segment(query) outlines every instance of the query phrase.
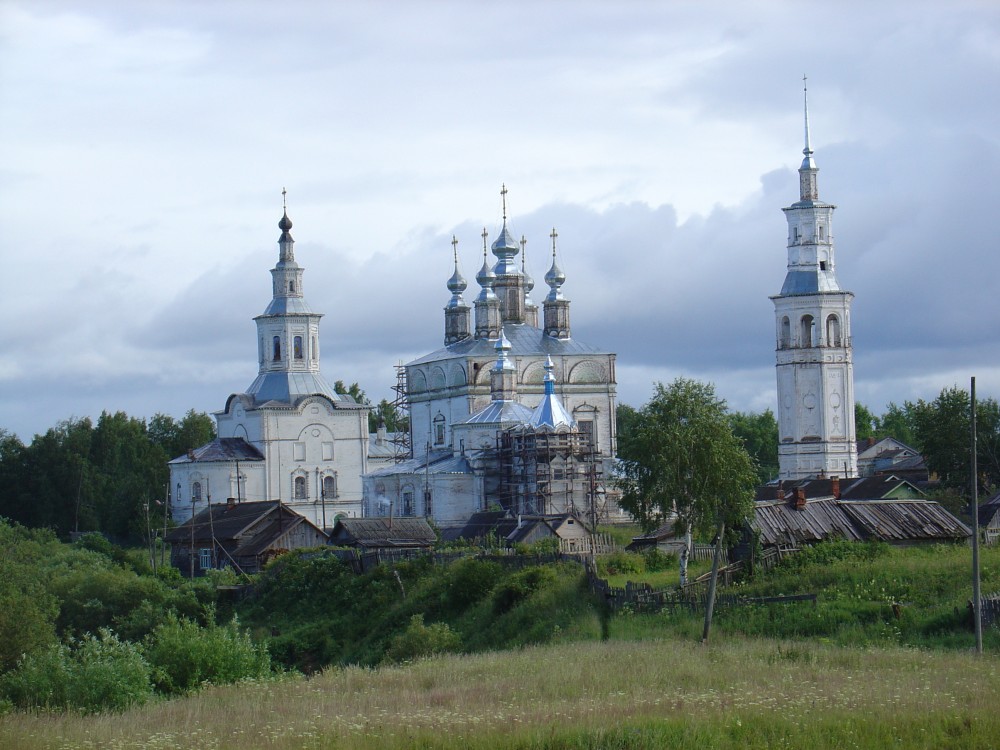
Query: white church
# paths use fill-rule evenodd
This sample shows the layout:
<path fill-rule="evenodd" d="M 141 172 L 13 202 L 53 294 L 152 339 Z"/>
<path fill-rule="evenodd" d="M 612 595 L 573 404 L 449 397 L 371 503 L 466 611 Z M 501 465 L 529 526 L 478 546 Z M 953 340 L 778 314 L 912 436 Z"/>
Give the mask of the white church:
<path fill-rule="evenodd" d="M 352 397 L 336 393 L 320 370 L 320 313 L 314 312 L 304 298 L 303 268 L 296 263 L 287 206 L 278 224 L 280 230 L 278 263 L 272 270 L 272 300 L 256 319 L 259 373 L 246 392 L 229 395 L 224 408 L 215 414 L 218 438 L 169 462 L 172 516 L 179 524 L 207 507 L 208 502 L 280 501 L 321 528 L 331 528 L 340 517 L 358 517 L 362 511 L 361 476 L 368 471 L 368 406 L 356 403 Z"/>
<path fill-rule="evenodd" d="M 475 279 L 481 287 L 471 309 L 462 296 L 468 285 L 458 269 L 457 241 L 453 237 L 454 272 L 446 284 L 451 296 L 444 309 L 444 346 L 405 365 L 412 451 L 410 460 L 371 473 L 364 480 L 365 515 L 427 516 L 444 528 L 463 525 L 473 513 L 495 507 L 526 514 L 575 514 L 607 520 L 624 520 L 609 479 L 616 448 L 616 399 L 615 354 L 574 337 L 570 321 L 570 303 L 561 290 L 567 278 L 557 263 L 557 231 L 551 232 L 552 264 L 544 279 L 549 288 L 540 308 L 530 298 L 535 284 L 524 268 L 525 237 L 518 242 L 508 226 L 505 186 L 501 191 L 504 221 L 496 239 L 488 246 L 488 231 L 483 229 L 483 264 Z M 491 266 L 487 247 L 496 259 Z"/>
<path fill-rule="evenodd" d="M 787 273 L 780 294 L 771 297 L 775 308 L 777 348 L 776 357 L 779 436 L 779 480 L 819 477 L 858 477 L 850 310 L 853 294 L 840 288 L 836 275 L 832 218 L 835 206 L 819 200 L 817 170 L 810 141 L 807 92 L 804 92 L 805 136 L 804 158 L 799 169 L 800 199 L 784 210 L 788 224 Z"/>

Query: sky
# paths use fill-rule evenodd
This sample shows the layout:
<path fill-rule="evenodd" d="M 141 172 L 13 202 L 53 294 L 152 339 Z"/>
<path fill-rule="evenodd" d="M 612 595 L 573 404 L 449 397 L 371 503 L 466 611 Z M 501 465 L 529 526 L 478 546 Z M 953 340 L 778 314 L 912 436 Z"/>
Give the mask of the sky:
<path fill-rule="evenodd" d="M 270 299 L 284 187 L 308 302 L 322 314 L 323 371 L 329 380 L 357 381 L 373 401 L 390 396 L 397 365 L 441 347 L 454 234 L 472 302 L 485 227 L 494 239 L 502 224 L 501 185 L 507 185 L 508 227 L 526 238 L 527 266 L 540 304 L 555 228 L 575 338 L 617 353 L 618 401 L 641 407 L 657 382 L 686 377 L 711 382 L 733 410 L 759 411 L 776 405 L 774 304 L 785 274 L 787 225 L 781 209 L 796 201 L 803 144 L 802 75 L 808 76 L 811 133 L 822 199 L 838 205 L 833 224 L 839 284 L 855 294 L 852 315 L 856 398 L 879 415 L 890 402 L 933 398 L 944 388 L 976 381 L 978 396 L 1000 398 L 1000 233 L 991 220 L 1000 205 L 1000 8 L 996 2 L 681 2 L 514 0 L 503 2 L 267 2 L 0 0 L 0 426 L 27 441 L 63 420 L 121 410 L 138 417 L 222 409 L 229 394 L 247 389 L 257 372 L 255 323 Z"/>

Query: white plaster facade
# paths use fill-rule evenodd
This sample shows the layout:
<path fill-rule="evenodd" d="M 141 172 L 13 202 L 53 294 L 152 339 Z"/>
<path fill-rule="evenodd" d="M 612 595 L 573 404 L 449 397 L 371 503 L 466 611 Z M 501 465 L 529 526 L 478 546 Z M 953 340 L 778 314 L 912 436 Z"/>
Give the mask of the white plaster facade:
<path fill-rule="evenodd" d="M 806 109 L 806 145 L 800 173 L 800 200 L 784 209 L 788 225 L 787 274 L 780 294 L 771 297 L 775 307 L 780 479 L 799 479 L 821 476 L 856 477 L 858 472 L 855 434 L 854 391 L 850 310 L 853 294 L 840 288 L 836 275 L 832 218 L 835 206 L 818 200 L 817 169 L 809 141 L 808 113 Z"/>
<path fill-rule="evenodd" d="M 273 298 L 264 313 L 256 318 L 259 374 L 246 392 L 230 395 L 223 410 L 216 413 L 218 439 L 170 462 L 173 518 L 180 523 L 211 502 L 280 500 L 321 528 L 331 528 L 338 517 L 358 517 L 362 510 L 362 475 L 367 472 L 369 407 L 355 403 L 351 397 L 336 393 L 323 376 L 320 367 L 319 313 L 312 312 L 303 295 L 303 270 L 295 261 L 287 212 L 280 221 L 279 260 L 272 272 Z"/>

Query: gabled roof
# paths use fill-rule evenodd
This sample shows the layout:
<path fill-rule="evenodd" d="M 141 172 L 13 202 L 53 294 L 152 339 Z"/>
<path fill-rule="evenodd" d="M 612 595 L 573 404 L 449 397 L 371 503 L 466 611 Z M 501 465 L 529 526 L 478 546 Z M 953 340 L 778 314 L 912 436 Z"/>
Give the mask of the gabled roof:
<path fill-rule="evenodd" d="M 177 464 L 195 462 L 228 461 L 263 461 L 264 457 L 256 447 L 242 438 L 215 438 L 214 440 L 170 461 L 171 464 Z"/>
<path fill-rule="evenodd" d="M 891 475 L 879 475 L 853 480 L 844 480 L 841 485 L 840 500 L 874 500 L 886 498 L 892 494 L 902 490 L 915 498 L 923 497 L 924 493 L 911 483 L 904 479 Z"/>
<path fill-rule="evenodd" d="M 344 518 L 337 521 L 330 538 L 332 544 L 368 547 L 399 547 L 432 546 L 436 541 L 436 533 L 423 518 Z"/>
<path fill-rule="evenodd" d="M 978 517 L 980 525 L 984 526 L 989 524 L 1000 512 L 1000 491 L 979 505 Z"/>
<path fill-rule="evenodd" d="M 859 460 L 864 460 L 873 459 L 882 456 L 896 455 L 902 453 L 908 453 L 912 455 L 919 455 L 919 451 L 892 437 L 887 437 L 869 445 L 867 440 L 859 440 L 857 446 L 858 456 Z"/>
<path fill-rule="evenodd" d="M 869 477 L 842 479 L 833 479 L 829 478 L 815 479 L 785 480 L 779 483 L 763 485 L 756 488 L 755 500 L 759 503 L 781 499 L 789 500 L 794 497 L 796 489 L 802 489 L 808 499 L 836 496 L 837 499 L 850 500 L 873 500 L 886 498 L 895 493 L 897 496 L 901 491 L 915 498 L 921 498 L 925 495 L 920 489 L 908 481 L 890 474 Z"/>

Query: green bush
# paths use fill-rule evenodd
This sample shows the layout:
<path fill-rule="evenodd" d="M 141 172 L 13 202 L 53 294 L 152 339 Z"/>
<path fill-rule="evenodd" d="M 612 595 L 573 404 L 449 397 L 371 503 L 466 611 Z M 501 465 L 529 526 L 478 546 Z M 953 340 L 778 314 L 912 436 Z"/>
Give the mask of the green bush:
<path fill-rule="evenodd" d="M 422 613 L 411 616 L 409 624 L 405 631 L 393 637 L 383 659 L 388 662 L 397 662 L 409 661 L 442 653 L 459 651 L 461 647 L 461 636 L 444 623 L 434 623 L 425 626 Z"/>
<path fill-rule="evenodd" d="M 124 709 L 145 703 L 152 695 L 149 667 L 137 645 L 122 641 L 109 630 L 102 629 L 98 635 L 85 635 L 74 648 L 60 643 L 25 656 L 16 669 L 0 677 L 0 690 L 7 701 L 20 708 L 75 709 L 85 713 Z"/>
<path fill-rule="evenodd" d="M 554 570 L 548 566 L 531 566 L 514 574 L 494 589 L 493 596 L 493 610 L 495 614 L 502 614 L 510 610 L 545 584 L 554 581 L 556 575 Z"/>
<path fill-rule="evenodd" d="M 493 589 L 503 572 L 498 563 L 471 558 L 467 558 L 455 562 L 447 568 L 447 584 L 445 600 L 451 610 L 459 611 L 481 600 Z"/>
<path fill-rule="evenodd" d="M 598 573 L 603 576 L 609 576 L 627 574 L 640 574 L 645 572 L 645 558 L 641 553 L 617 552 L 598 557 L 597 564 Z"/>
<path fill-rule="evenodd" d="M 678 567 L 678 559 L 676 555 L 668 554 L 661 551 L 655 547 L 652 547 L 643 553 L 645 570 L 649 572 L 656 572 L 674 569 Z"/>
<path fill-rule="evenodd" d="M 267 676 L 271 670 L 270 658 L 266 647 L 254 643 L 248 634 L 241 629 L 235 619 L 226 625 L 220 626 L 213 624 L 203 628 L 193 621 L 179 618 L 170 613 L 165 622 L 156 628 L 146 639 L 144 651 L 153 671 L 153 681 L 159 691 L 169 694 L 187 693 L 206 683 L 223 684 Z"/>

